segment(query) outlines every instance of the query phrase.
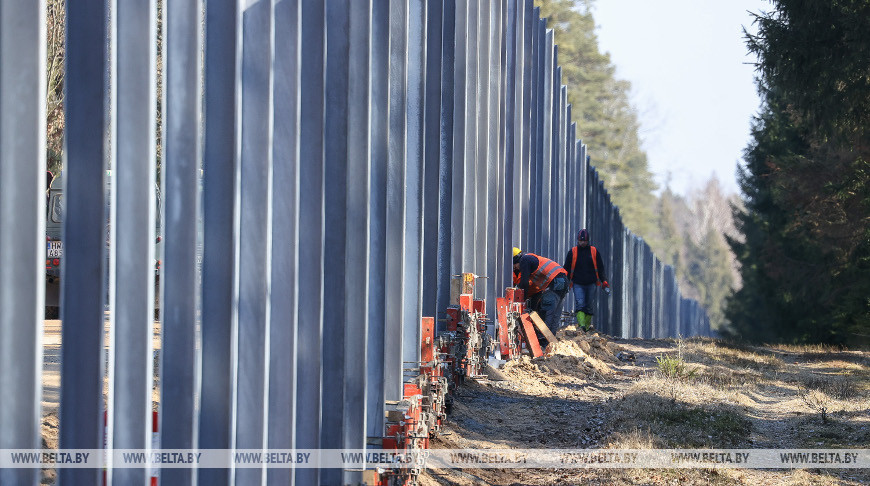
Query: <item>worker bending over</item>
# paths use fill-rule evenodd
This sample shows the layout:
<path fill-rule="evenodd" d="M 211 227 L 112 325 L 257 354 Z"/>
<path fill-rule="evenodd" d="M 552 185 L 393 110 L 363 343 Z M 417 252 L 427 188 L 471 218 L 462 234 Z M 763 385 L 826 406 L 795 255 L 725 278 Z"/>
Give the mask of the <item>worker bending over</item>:
<path fill-rule="evenodd" d="M 569 282 L 566 270 L 553 260 L 530 253 L 525 253 L 515 247 L 513 251 L 514 275 L 519 274 L 519 278 L 515 280 L 516 286 L 523 290 L 527 299 L 530 300 L 530 308 L 538 313 L 553 333 L 558 330 L 563 300 L 569 288 Z"/>
<path fill-rule="evenodd" d="M 576 320 L 579 327 L 586 331 L 590 330 L 593 311 L 592 306 L 596 295 L 597 287 L 602 286 L 609 294 L 609 285 L 604 276 L 604 267 L 601 255 L 594 246 L 589 245 L 589 232 L 585 229 L 581 229 L 577 235 L 578 244 L 569 251 L 566 257 L 564 267 L 568 272 L 568 277 L 571 283 L 575 299 Z"/>

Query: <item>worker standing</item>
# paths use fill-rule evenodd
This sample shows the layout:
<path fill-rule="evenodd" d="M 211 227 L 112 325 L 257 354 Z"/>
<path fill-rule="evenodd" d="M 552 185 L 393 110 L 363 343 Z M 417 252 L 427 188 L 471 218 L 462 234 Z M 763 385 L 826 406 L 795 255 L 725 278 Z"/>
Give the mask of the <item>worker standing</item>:
<path fill-rule="evenodd" d="M 538 313 L 553 333 L 558 330 L 563 300 L 569 288 L 569 282 L 566 270 L 556 262 L 550 259 L 530 253 L 526 253 L 515 247 L 513 253 L 514 275 L 519 274 L 519 279 L 515 281 L 517 286 L 525 292 L 526 298 L 530 300 L 530 308 Z"/>
<path fill-rule="evenodd" d="M 576 320 L 579 327 L 586 331 L 592 328 L 591 320 L 594 313 L 592 308 L 599 285 L 609 293 L 609 285 L 605 277 L 605 270 L 601 254 L 595 247 L 590 245 L 589 232 L 585 229 L 581 229 L 578 233 L 576 246 L 569 251 L 566 257 L 564 266 L 567 270 L 569 279 L 572 285 L 575 301 Z"/>

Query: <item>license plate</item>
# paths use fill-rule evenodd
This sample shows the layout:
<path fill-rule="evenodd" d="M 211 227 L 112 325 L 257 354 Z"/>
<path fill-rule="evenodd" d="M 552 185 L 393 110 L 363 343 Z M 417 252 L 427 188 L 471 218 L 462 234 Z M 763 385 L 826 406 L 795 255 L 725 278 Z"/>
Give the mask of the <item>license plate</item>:
<path fill-rule="evenodd" d="M 47 258 L 51 259 L 56 258 L 61 258 L 63 254 L 63 245 L 62 241 L 51 241 L 47 243 Z"/>

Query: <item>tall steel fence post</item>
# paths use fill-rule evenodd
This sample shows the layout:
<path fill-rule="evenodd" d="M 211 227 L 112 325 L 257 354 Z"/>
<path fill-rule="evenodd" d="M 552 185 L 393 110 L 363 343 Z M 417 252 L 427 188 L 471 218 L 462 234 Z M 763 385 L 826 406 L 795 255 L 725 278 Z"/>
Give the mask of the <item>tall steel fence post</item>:
<path fill-rule="evenodd" d="M 370 147 L 370 94 L 372 5 L 370 0 L 351 2 L 349 12 L 349 80 L 348 103 L 347 199 L 346 203 L 347 221 L 346 274 L 354 277 L 345 279 L 346 304 L 344 312 L 344 344 L 345 366 L 343 434 L 342 447 L 346 449 L 364 449 L 366 445 L 366 394 L 368 387 L 366 364 L 367 360 L 367 338 L 369 321 L 366 309 L 369 293 L 369 272 L 377 270 L 372 268 L 370 254 L 370 215 L 368 209 L 370 202 Z M 362 473 L 357 471 L 345 471 L 342 484 L 356 484 L 362 482 Z"/>
<path fill-rule="evenodd" d="M 37 449 L 41 448 L 40 431 L 43 356 L 42 343 L 45 280 L 43 267 L 45 238 L 46 139 L 45 116 L 46 73 L 43 64 L 46 54 L 46 6 L 44 0 L 23 2 L 0 1 L 0 132 L 0 266 L 3 270 L 0 280 L 0 396 L 5 397 L 0 408 L 0 449 Z M 39 469 L 0 469 L 0 484 L 36 484 L 40 476 Z"/>
<path fill-rule="evenodd" d="M 140 2 L 113 2 L 113 17 L 112 86 L 115 102 L 112 108 L 111 163 L 110 206 L 110 342 L 107 449 L 150 449 L 152 438 L 152 365 L 155 253 L 155 205 L 156 147 L 154 134 L 156 127 L 156 1 Z M 151 476 L 145 468 L 109 468 L 107 472 L 108 477 L 121 483 L 144 482 Z"/>
<path fill-rule="evenodd" d="M 427 0 L 425 79 L 424 123 L 423 206 L 422 232 L 423 234 L 421 275 L 422 279 L 421 312 L 423 316 L 435 316 L 439 310 L 438 301 L 438 291 L 443 277 L 439 269 L 440 202 L 443 189 L 440 183 L 441 120 L 443 51 L 442 20 L 444 5 L 439 0 Z"/>
<path fill-rule="evenodd" d="M 406 68 L 406 104 L 405 181 L 406 193 L 405 216 L 406 224 L 405 261 L 403 269 L 405 277 L 402 318 L 404 328 L 403 332 L 402 359 L 413 367 L 420 361 L 420 352 L 422 279 L 421 266 L 422 266 L 424 149 L 426 49 L 426 0 L 409 0 L 407 7 L 406 32 L 407 37 Z"/>
<path fill-rule="evenodd" d="M 471 184 L 466 179 L 466 165 L 470 163 L 466 156 L 466 138 L 467 106 L 468 102 L 467 87 L 469 44 L 469 10 L 471 2 L 458 1 L 455 5 L 455 17 L 454 30 L 455 42 L 453 70 L 452 152 L 450 223 L 450 268 L 448 277 L 462 272 L 467 262 L 464 241 L 466 230 L 466 215 L 464 206 L 466 205 L 466 184 Z"/>
<path fill-rule="evenodd" d="M 541 105 L 542 68 L 543 46 L 539 16 L 539 8 L 535 7 L 527 21 L 531 27 L 530 42 L 531 57 L 527 82 L 529 86 L 528 111 L 528 151 L 527 160 L 523 176 L 528 180 L 524 197 L 527 207 L 523 218 L 526 228 L 524 232 L 527 243 L 521 247 L 524 251 L 539 251 L 538 225 L 541 219 L 538 213 L 540 190 L 538 186 L 539 175 L 540 145 L 540 136 L 541 118 L 539 109 Z"/>
<path fill-rule="evenodd" d="M 203 449 L 229 449 L 234 445 L 233 417 L 235 413 L 236 379 L 236 350 L 238 295 L 237 277 L 238 239 L 238 162 L 240 157 L 239 96 L 240 72 L 239 3 L 235 0 L 208 2 L 205 12 L 205 56 L 204 99 L 205 139 L 203 167 L 203 226 L 204 230 L 202 306 L 202 378 L 199 438 L 198 446 Z M 233 477 L 233 469 L 203 469 L 198 472 L 198 483 L 203 484 L 227 484 Z"/>
<path fill-rule="evenodd" d="M 475 247 L 477 234 L 475 226 L 477 198 L 476 191 L 476 178 L 478 163 L 478 149 L 479 83 L 478 65 L 479 61 L 479 28 L 480 2 L 468 2 L 467 17 L 467 52 L 465 58 L 465 99 L 463 147 L 464 153 L 463 173 L 464 203 L 461 207 L 463 224 L 462 239 L 462 257 L 461 266 L 456 273 L 469 272 L 475 272 L 477 255 Z"/>
<path fill-rule="evenodd" d="M 105 222 L 106 196 L 104 189 L 106 132 L 108 127 L 109 99 L 106 82 L 108 67 L 108 4 L 98 0 L 68 0 L 66 4 L 65 86 L 65 179 L 64 196 L 67 210 L 63 222 L 64 253 L 61 286 L 62 350 L 59 447 L 70 449 L 99 449 L 103 447 L 103 385 L 104 289 L 106 231 Z M 97 484 L 101 479 L 101 469 L 62 468 L 58 472 L 58 480 L 63 484 Z"/>
<path fill-rule="evenodd" d="M 387 262 L 387 186 L 389 117 L 389 0 L 372 0 L 371 48 L 370 151 L 370 199 L 369 206 L 370 230 L 369 245 L 372 262 Z M 367 351 L 366 431 L 367 437 L 380 438 L 384 431 L 384 404 L 386 397 L 386 338 L 387 326 L 386 300 L 387 280 L 393 276 L 387 273 L 385 263 L 382 271 L 370 271 L 369 276 Z"/>
<path fill-rule="evenodd" d="M 337 256 L 346 255 L 350 243 L 347 232 L 347 201 L 349 153 L 348 148 L 349 120 L 349 98 L 350 0 L 326 1 L 326 20 L 325 94 L 323 191 L 324 217 L 323 323 L 321 364 L 322 370 L 320 447 L 326 449 L 341 449 L 344 442 L 344 432 L 348 425 L 344 421 L 346 370 L 346 329 L 347 303 L 346 299 L 347 281 L 358 284 L 366 276 L 347 272 L 345 259 Z M 320 472 L 320 484 L 340 484 L 344 475 L 340 469 L 326 468 Z"/>
<path fill-rule="evenodd" d="M 406 262 L 406 215 L 407 193 L 406 181 L 407 79 L 407 52 L 408 0 L 390 0 L 389 29 L 389 130 L 388 142 L 386 217 L 387 236 L 386 240 L 388 257 L 385 263 L 386 285 L 385 376 L 386 396 L 388 400 L 402 400 L 402 388 L 405 296 L 404 285 L 411 285 L 406 280 L 405 268 Z"/>
<path fill-rule="evenodd" d="M 455 49 L 457 36 L 456 27 L 457 18 L 455 0 L 446 0 L 442 3 L 435 0 L 443 8 L 441 16 L 442 22 L 440 46 L 441 51 L 440 72 L 440 100 L 439 113 L 440 117 L 438 141 L 438 214 L 437 237 L 437 292 L 434 316 L 438 317 L 447 306 L 450 294 L 450 279 L 452 267 L 455 265 L 452 238 L 454 189 L 453 191 L 454 171 L 453 161 L 454 157 L 454 123 Z M 436 319 L 436 327 L 440 332 L 445 327 L 440 319 Z M 434 139 L 427 139 L 427 144 L 434 144 Z M 431 32 L 430 39 L 435 35 Z"/>
<path fill-rule="evenodd" d="M 528 222 L 531 211 L 529 202 L 531 189 L 530 180 L 530 174 L 532 151 L 531 139 L 532 135 L 532 110 L 533 91 L 532 86 L 535 60 L 534 41 L 533 0 L 518 0 L 522 3 L 518 7 L 518 30 L 517 35 L 518 53 L 517 72 L 517 132 L 517 156 L 515 160 L 515 181 L 516 193 L 519 198 L 514 204 L 518 207 L 515 212 L 518 216 L 514 224 L 514 244 L 527 251 L 531 243 L 531 228 Z"/>
<path fill-rule="evenodd" d="M 511 28 L 509 24 L 508 0 L 498 0 L 497 5 L 497 11 L 494 18 L 495 25 L 493 30 L 498 46 L 493 51 L 497 57 L 494 68 L 498 76 L 496 81 L 498 93 L 495 97 L 494 102 L 498 110 L 498 131 L 494 138 L 497 148 L 495 159 L 495 166 L 498 173 L 495 183 L 496 198 L 495 227 L 496 240 L 494 250 L 495 254 L 492 272 L 494 278 L 492 285 L 491 298 L 495 299 L 502 291 L 511 274 L 510 266 L 510 233 L 506 228 L 507 215 L 506 200 L 507 193 L 510 189 L 508 185 L 509 176 L 507 172 L 511 166 L 506 157 L 507 129 L 507 108 L 508 100 L 511 95 L 506 90 L 508 78 L 507 59 L 509 49 L 508 45 L 511 41 Z M 491 309 L 495 309 L 495 305 L 491 305 Z"/>
<path fill-rule="evenodd" d="M 472 175 L 474 204 L 471 210 L 474 233 L 471 244 L 474 260 L 470 270 L 474 273 L 488 278 L 474 289 L 479 298 L 485 298 L 489 282 L 494 276 L 487 273 L 487 259 L 491 237 L 488 231 L 489 209 L 488 185 L 489 171 L 489 139 L 491 116 L 489 103 L 490 55 L 491 36 L 490 25 L 491 0 L 478 0 L 477 5 L 478 9 L 476 34 L 475 39 L 477 43 L 476 56 L 476 104 L 475 131 L 471 133 L 474 140 L 473 148 L 475 164 Z"/>
<path fill-rule="evenodd" d="M 240 202 L 238 288 L 238 357 L 235 435 L 235 447 L 241 449 L 264 449 L 267 445 L 266 433 L 269 375 L 270 329 L 269 308 L 271 254 L 272 168 L 272 131 L 273 15 L 273 2 L 269 0 L 246 0 L 241 13 L 242 58 L 241 63 L 241 148 L 239 194 Z M 266 476 L 266 467 L 240 469 L 236 471 L 236 483 L 262 482 Z"/>
<path fill-rule="evenodd" d="M 164 214 L 164 253 L 161 271 L 162 307 L 160 370 L 161 398 L 159 412 L 161 436 L 160 446 L 169 449 L 194 449 L 197 430 L 196 410 L 199 379 L 196 349 L 197 310 L 199 291 L 197 257 L 202 255 L 197 236 L 199 229 L 200 170 L 202 157 L 201 138 L 199 123 L 202 108 L 200 79 L 202 67 L 201 54 L 202 17 L 199 2 L 191 0 L 167 0 L 163 12 L 164 42 L 163 46 L 164 92 L 162 187 Z M 161 478 L 168 483 L 191 484 L 194 474 L 194 469 L 168 468 L 161 471 Z"/>
<path fill-rule="evenodd" d="M 326 13 L 324 0 L 303 0 L 301 12 L 301 55 L 299 152 L 300 162 L 299 236 L 298 241 L 300 269 L 297 273 L 297 284 L 303 280 L 306 285 L 299 285 L 298 296 L 297 386 L 296 397 L 296 447 L 302 449 L 320 448 L 323 375 L 322 360 L 324 291 L 323 286 L 324 260 L 324 195 L 325 139 L 324 135 L 326 90 L 324 76 L 325 71 Z M 296 484 L 319 484 L 319 471 L 315 469 L 296 469 Z"/>
<path fill-rule="evenodd" d="M 501 248 L 503 263 L 499 271 L 504 273 L 503 284 L 496 287 L 497 293 L 511 281 L 512 259 L 510 253 L 513 246 L 518 244 L 519 210 L 519 155 L 521 151 L 522 142 L 519 137 L 521 124 L 519 117 L 521 101 L 521 72 L 519 68 L 522 60 L 522 53 L 520 41 L 520 32 L 522 15 L 517 0 L 507 0 L 506 6 L 504 49 L 504 110 L 503 115 L 504 135 L 503 196 L 503 243 Z"/>
<path fill-rule="evenodd" d="M 291 449 L 295 447 L 298 370 L 298 320 L 297 307 L 299 296 L 299 262 L 298 258 L 300 191 L 300 91 L 301 69 L 300 51 L 301 35 L 301 2 L 297 0 L 278 0 L 274 7 L 273 105 L 272 192 L 271 287 L 269 325 L 269 374 L 267 447 L 275 449 Z M 293 484 L 293 469 L 268 468 L 267 481 L 271 483 Z"/>
<path fill-rule="evenodd" d="M 487 60 L 488 80 L 488 99 L 489 127 L 487 131 L 486 188 L 487 200 L 485 205 L 486 217 L 485 231 L 487 236 L 486 252 L 484 258 L 483 273 L 489 277 L 486 281 L 487 309 L 491 317 L 495 315 L 495 301 L 502 278 L 498 262 L 503 253 L 500 243 L 499 221 L 503 221 L 499 193 L 502 179 L 503 157 L 501 151 L 502 116 L 501 109 L 501 74 L 502 38 L 503 34 L 501 5 L 503 0 L 492 0 L 489 13 L 486 19 L 489 45 Z"/>

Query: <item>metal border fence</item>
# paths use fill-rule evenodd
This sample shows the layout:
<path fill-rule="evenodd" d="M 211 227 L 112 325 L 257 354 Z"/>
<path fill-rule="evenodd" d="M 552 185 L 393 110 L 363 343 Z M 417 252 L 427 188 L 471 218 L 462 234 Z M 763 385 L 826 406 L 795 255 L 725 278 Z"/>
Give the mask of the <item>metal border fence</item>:
<path fill-rule="evenodd" d="M 105 409 L 109 447 L 146 448 L 151 439 L 154 273 L 155 171 L 159 131 L 164 253 L 161 268 L 160 438 L 162 448 L 365 448 L 367 439 L 383 435 L 385 401 L 401 399 L 403 363 L 419 361 L 420 316 L 440 314 L 448 305 L 450 276 L 469 271 L 488 278 L 481 292 L 489 307 L 510 283 L 512 246 L 562 261 L 580 227 L 588 227 L 605 260 L 614 294 L 598 296 L 597 328 L 614 336 L 649 338 L 710 335 L 709 320 L 697 302 L 681 297 L 673 267 L 661 264 L 644 241 L 625 227 L 579 137 L 584 127 L 573 121 L 552 32 L 529 0 L 164 0 L 162 14 L 162 98 L 157 100 L 157 1 L 66 0 L 66 115 L 64 256 L 61 283 L 62 353 L 60 412 L 60 448 L 102 449 Z M 1 1 L 0 14 L 0 395 L 17 397 L 0 404 L 0 448 L 38 448 L 39 429 L 45 197 L 45 1 Z M 265 469 L 163 470 L 165 484 L 289 483 L 306 484 L 360 483 L 360 471 Z M 60 484 L 98 484 L 102 470 L 59 469 Z M 0 484 L 37 484 L 38 471 L 3 470 Z M 146 481 L 147 470 L 109 470 L 109 477 L 122 483 Z M 104 360 L 105 320 L 109 322 L 108 360 Z M 106 242 L 106 208 L 110 208 L 109 238 Z"/>

